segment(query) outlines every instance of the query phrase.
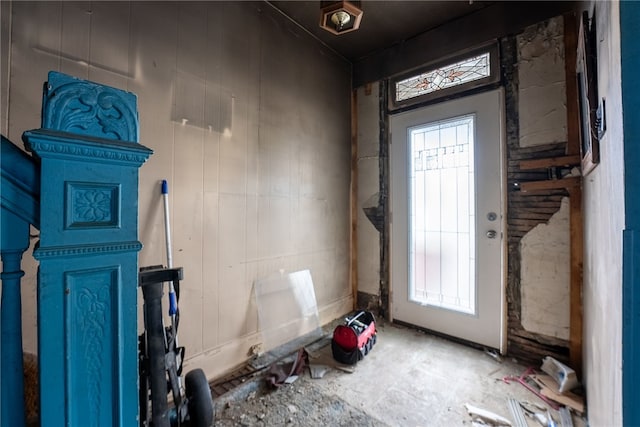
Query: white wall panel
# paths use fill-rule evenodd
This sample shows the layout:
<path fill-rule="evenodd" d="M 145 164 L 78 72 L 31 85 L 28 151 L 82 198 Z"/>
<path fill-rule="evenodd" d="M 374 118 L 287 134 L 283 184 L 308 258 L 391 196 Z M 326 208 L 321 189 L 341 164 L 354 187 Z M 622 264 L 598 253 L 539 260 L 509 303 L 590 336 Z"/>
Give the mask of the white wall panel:
<path fill-rule="evenodd" d="M 89 78 L 88 74 L 88 70 L 91 35 L 90 32 L 92 11 L 90 2 L 68 2 L 62 4 L 61 18 L 62 22 L 61 29 L 60 54 L 61 56 L 60 71 L 81 78 Z"/>
<path fill-rule="evenodd" d="M 256 298 L 254 291 L 254 285 L 257 277 L 258 264 L 253 262 L 253 263 L 245 263 L 245 280 L 244 285 L 247 297 L 246 304 L 246 309 L 245 328 L 242 335 L 244 337 L 249 337 L 259 333 L 259 325 L 258 310 Z"/>
<path fill-rule="evenodd" d="M 207 52 L 207 20 L 208 8 L 206 2 L 184 2 L 179 7 L 177 16 L 178 22 L 178 48 L 176 58 L 178 70 L 187 73 L 195 78 L 204 79 L 206 78 L 205 68 Z"/>
<path fill-rule="evenodd" d="M 291 240 L 290 225 L 290 199 L 286 197 L 273 196 L 269 198 L 269 204 L 268 213 L 269 217 L 268 224 L 269 232 L 266 240 L 258 243 L 271 249 L 271 253 L 282 257 L 291 256 L 290 246 Z"/>
<path fill-rule="evenodd" d="M 219 259 L 219 253 L 226 250 L 225 246 L 221 245 L 219 222 L 219 201 L 218 194 L 214 192 L 204 192 L 204 199 L 203 237 L 202 258 L 202 277 L 203 299 L 202 325 L 203 335 L 203 347 L 206 349 L 214 348 L 219 344 L 220 314 L 218 308 L 220 304 Z"/>
<path fill-rule="evenodd" d="M 180 344 L 185 346 L 191 354 L 202 352 L 202 313 L 203 291 L 202 270 L 203 260 L 202 256 L 203 248 L 203 130 L 187 125 L 175 125 L 174 176 L 170 189 L 172 212 L 172 234 L 174 266 L 184 267 L 184 279 L 181 283 L 181 298 L 180 302 L 181 314 Z"/>
<path fill-rule="evenodd" d="M 96 74 L 101 75 L 104 70 L 105 84 L 126 88 L 127 82 L 132 75 L 129 62 L 131 21 L 130 23 L 132 5 L 128 2 L 90 2 L 90 17 L 89 40 L 90 44 L 89 57 L 89 62 L 96 70 Z M 88 78 L 102 83 L 96 77 L 91 69 Z"/>
<path fill-rule="evenodd" d="M 314 231 L 316 227 L 314 211 L 314 202 L 312 199 L 304 198 L 300 198 L 297 200 L 295 220 L 296 222 L 293 232 L 296 237 L 295 244 L 293 249 L 295 253 L 307 254 L 312 252 L 314 247 L 313 240 Z"/>
<path fill-rule="evenodd" d="M 145 246 L 140 255 L 140 266 L 165 263 L 164 230 L 160 180 L 169 180 L 174 264 L 185 268 L 185 278 L 182 284 L 180 341 L 196 365 L 205 367 L 210 375 L 219 374 L 241 362 L 257 339 L 258 318 L 252 291 L 255 280 L 282 270 L 312 269 L 321 312 L 330 314 L 350 305 L 350 287 L 348 283 L 348 236 L 350 140 L 349 113 L 350 67 L 262 2 L 128 2 L 40 3 L 14 2 L 8 136 L 18 143 L 22 131 L 39 127 L 42 83 L 51 69 L 132 91 L 138 95 L 141 142 L 155 152 L 141 170 L 139 206 L 140 239 Z M 30 334 L 24 347 L 33 347 L 35 334 Z M 34 263 L 27 268 L 29 277 L 36 276 Z M 33 319 L 35 310 L 25 309 Z"/>
<path fill-rule="evenodd" d="M 257 261 L 259 252 L 258 250 L 260 243 L 258 231 L 259 217 L 258 196 L 254 195 L 246 195 L 245 209 L 246 217 L 245 254 L 244 262 L 247 266 L 247 268 L 251 267 L 251 271 L 246 271 L 250 282 L 257 277 Z M 255 274 L 249 277 L 249 273 Z"/>
<path fill-rule="evenodd" d="M 9 109 L 10 118 L 7 138 L 20 145 L 22 131 L 38 128 L 40 124 L 40 112 L 42 100 L 42 85 L 46 78 L 46 73 L 50 70 L 57 70 L 60 64 L 59 50 L 60 42 L 61 4 L 57 2 L 32 3 L 22 2 L 13 2 L 12 38 L 9 95 L 10 102 Z"/>
<path fill-rule="evenodd" d="M 220 160 L 219 167 L 219 190 L 221 193 L 234 194 L 245 194 L 247 183 L 247 159 L 248 143 L 246 135 L 246 120 L 239 119 L 234 121 L 233 132 L 233 136 L 222 136 L 220 140 L 219 151 Z"/>
<path fill-rule="evenodd" d="M 145 246 L 138 259 L 141 266 L 166 264 L 166 252 L 164 242 L 164 220 L 160 190 L 160 183 L 164 178 L 170 182 L 170 193 L 174 186 L 174 129 L 176 125 L 171 119 L 174 87 L 177 40 L 177 22 L 174 18 L 178 8 L 168 3 L 159 8 L 157 4 L 145 2 L 133 3 L 132 11 L 131 54 L 134 77 L 129 84 L 129 90 L 138 95 L 138 104 L 140 124 L 140 142 L 155 151 L 141 171 L 139 193 L 139 219 L 140 239 Z M 151 15 L 155 19 L 147 19 Z"/>
<path fill-rule="evenodd" d="M 246 319 L 248 307 L 248 293 L 245 274 L 246 210 L 246 201 L 244 196 L 231 194 L 221 194 L 219 206 L 220 239 L 219 248 L 219 282 L 220 304 L 217 308 L 220 313 L 220 329 L 219 334 L 220 344 L 225 343 L 243 335 L 246 330 Z"/>
<path fill-rule="evenodd" d="M 170 191 L 172 206 L 172 231 L 174 266 L 183 266 L 186 272 L 183 287 L 200 292 L 202 291 L 202 268 L 203 200 L 203 136 L 201 130 L 190 126 L 176 126 L 174 159 L 176 166 L 174 170 L 174 178 L 170 185 Z"/>

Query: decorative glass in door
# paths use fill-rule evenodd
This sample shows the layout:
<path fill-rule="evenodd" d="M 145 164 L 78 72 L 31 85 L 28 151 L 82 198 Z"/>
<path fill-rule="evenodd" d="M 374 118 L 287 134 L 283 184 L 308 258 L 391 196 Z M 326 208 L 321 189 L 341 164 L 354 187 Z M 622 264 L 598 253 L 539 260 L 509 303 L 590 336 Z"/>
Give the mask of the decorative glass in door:
<path fill-rule="evenodd" d="M 429 123 L 408 129 L 409 175 L 409 301 L 470 314 L 476 314 L 475 252 L 474 129 L 475 115 L 471 114 Z"/>

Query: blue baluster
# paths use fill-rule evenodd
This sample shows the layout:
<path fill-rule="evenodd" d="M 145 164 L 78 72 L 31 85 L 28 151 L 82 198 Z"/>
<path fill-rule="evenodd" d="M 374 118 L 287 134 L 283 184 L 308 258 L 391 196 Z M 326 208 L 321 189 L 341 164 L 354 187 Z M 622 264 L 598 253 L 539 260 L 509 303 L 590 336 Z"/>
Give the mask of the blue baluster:
<path fill-rule="evenodd" d="M 3 265 L 3 270 L 0 276 L 2 280 L 1 317 L 1 326 L 2 353 L 0 358 L 1 368 L 1 426 L 23 427 L 26 423 L 24 399 L 23 364 L 22 333 L 21 326 L 21 277 L 25 274 L 21 269 L 22 254 L 29 248 L 29 224 L 3 207 L 1 219 L 1 247 L 0 254 Z"/>

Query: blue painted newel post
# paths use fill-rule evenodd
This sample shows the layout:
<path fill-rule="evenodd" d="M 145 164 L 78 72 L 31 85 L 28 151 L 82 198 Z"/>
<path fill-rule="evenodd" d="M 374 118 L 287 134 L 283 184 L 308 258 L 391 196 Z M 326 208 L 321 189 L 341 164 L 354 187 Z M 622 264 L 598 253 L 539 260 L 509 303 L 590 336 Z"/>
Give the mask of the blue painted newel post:
<path fill-rule="evenodd" d="M 40 381 L 40 415 L 42 427 L 75 426 L 137 426 L 138 401 L 137 392 L 137 254 L 142 246 L 138 239 L 138 169 L 153 152 L 138 143 L 137 99 L 134 94 L 50 71 L 44 92 L 41 129 L 24 132 L 25 147 L 41 161 L 40 240 L 34 255 L 40 262 L 38 281 L 38 334 Z"/>

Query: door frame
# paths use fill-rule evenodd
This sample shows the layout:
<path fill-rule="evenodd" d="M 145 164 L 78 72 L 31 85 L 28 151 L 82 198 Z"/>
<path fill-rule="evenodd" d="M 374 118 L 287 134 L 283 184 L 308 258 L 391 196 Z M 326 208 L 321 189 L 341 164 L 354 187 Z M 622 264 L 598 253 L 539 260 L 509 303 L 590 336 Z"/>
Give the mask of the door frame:
<path fill-rule="evenodd" d="M 465 98 L 485 94 L 489 92 L 497 92 L 500 99 L 499 111 L 500 111 L 499 121 L 500 143 L 499 152 L 500 176 L 501 186 L 500 201 L 502 215 L 500 219 L 500 227 L 503 232 L 501 243 L 501 264 L 500 273 L 501 277 L 500 296 L 500 329 L 499 350 L 501 354 L 505 354 L 507 350 L 507 309 L 506 292 L 507 284 L 508 254 L 507 213 L 507 167 L 506 114 L 505 91 L 503 87 L 498 87 L 480 92 L 458 97 L 452 100 L 447 100 L 442 102 L 458 101 Z M 391 131 L 391 119 L 395 114 L 391 113 L 388 120 L 389 166 L 388 170 L 389 176 L 389 234 L 388 244 L 389 252 L 389 304 L 388 317 L 390 321 L 394 322 L 394 304 L 395 284 L 393 279 L 394 275 L 393 230 L 393 181 L 391 159 L 391 146 L 393 139 Z M 416 107 L 396 112 L 399 114 L 430 107 L 438 104 L 430 104 L 428 105 L 420 105 Z M 467 341 L 462 338 L 451 337 L 458 341 Z M 429 331 L 439 335 L 447 335 L 436 331 Z M 471 342 L 472 345 L 483 345 Z M 415 326 L 421 329 L 426 329 L 419 326 Z"/>

